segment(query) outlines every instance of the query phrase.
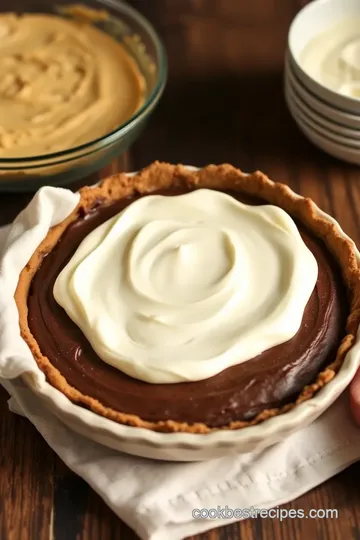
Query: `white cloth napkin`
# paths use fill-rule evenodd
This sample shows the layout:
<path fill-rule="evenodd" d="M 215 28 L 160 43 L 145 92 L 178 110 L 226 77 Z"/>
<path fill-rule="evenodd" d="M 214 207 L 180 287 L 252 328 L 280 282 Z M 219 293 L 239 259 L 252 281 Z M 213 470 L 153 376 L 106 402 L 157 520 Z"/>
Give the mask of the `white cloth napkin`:
<path fill-rule="evenodd" d="M 4 256 L 0 271 L 0 381 L 12 396 L 9 402 L 10 410 L 27 417 L 62 460 L 100 495 L 113 511 L 145 540 L 176 540 L 239 520 L 239 518 L 224 518 L 219 511 L 226 508 L 230 511 L 252 509 L 269 509 L 292 500 L 336 474 L 360 458 L 360 430 L 353 421 L 349 410 L 347 393 L 343 394 L 331 408 L 310 426 L 296 433 L 281 443 L 257 453 L 230 456 L 204 463 L 162 463 L 125 455 L 102 446 L 72 432 L 43 407 L 39 401 L 17 378 L 25 370 L 32 371 L 41 377 L 28 349 L 20 337 L 17 327 L 17 314 L 13 298 L 19 272 L 47 231 L 49 227 L 63 219 L 77 203 L 77 196 L 66 190 L 43 188 L 35 197 L 26 210 L 18 217 L 13 226 L 0 234 Z M 219 515 L 209 519 L 195 519 L 192 514 L 196 509 L 205 511 L 215 509 Z M 305 514 L 311 509 L 304 508 Z"/>

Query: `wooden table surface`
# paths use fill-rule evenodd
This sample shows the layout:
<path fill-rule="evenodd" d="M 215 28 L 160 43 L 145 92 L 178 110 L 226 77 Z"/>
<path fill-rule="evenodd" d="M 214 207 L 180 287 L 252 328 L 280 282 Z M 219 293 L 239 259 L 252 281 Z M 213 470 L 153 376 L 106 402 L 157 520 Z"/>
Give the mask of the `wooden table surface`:
<path fill-rule="evenodd" d="M 300 193 L 313 198 L 317 204 L 336 218 L 356 242 L 360 243 L 360 173 L 358 168 L 337 161 L 317 150 L 300 134 L 289 115 L 284 104 L 282 74 L 287 32 L 291 21 L 303 2 L 292 0 L 135 0 L 133 4 L 151 19 L 164 39 L 169 54 L 169 80 L 164 96 L 146 131 L 131 151 L 129 166 L 138 168 L 156 159 L 199 165 L 229 162 L 247 171 L 260 168 L 275 180 L 285 182 Z M 0 391 L 0 540 L 136 540 L 136 535 L 121 522 L 86 484 L 67 469 L 45 443 L 29 422 L 8 412 L 5 391 Z M 285 507 L 294 509 L 335 508 L 340 512 L 337 520 L 288 520 L 256 519 L 214 530 L 193 538 L 199 540 L 251 540 L 319 538 L 323 540 L 360 539 L 360 463 L 355 465 Z M 10 221 L 28 200 L 29 196 L 0 194 L 0 225 Z M 124 159 L 119 159 L 104 174 L 124 166 Z"/>

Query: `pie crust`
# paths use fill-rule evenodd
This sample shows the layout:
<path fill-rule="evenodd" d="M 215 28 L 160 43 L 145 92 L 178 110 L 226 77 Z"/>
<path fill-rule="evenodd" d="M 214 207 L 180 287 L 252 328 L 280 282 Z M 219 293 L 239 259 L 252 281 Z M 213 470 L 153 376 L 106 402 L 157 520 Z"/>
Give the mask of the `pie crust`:
<path fill-rule="evenodd" d="M 271 181 L 268 177 L 258 171 L 251 174 L 246 174 L 228 164 L 207 166 L 202 169 L 192 171 L 182 165 L 155 162 L 134 176 L 123 173 L 109 177 L 95 187 L 85 187 L 80 190 L 80 200 L 76 208 L 64 221 L 52 228 L 32 256 L 20 275 L 15 297 L 18 310 L 21 335 L 28 345 L 39 367 L 45 374 L 49 383 L 65 395 L 74 403 L 85 407 L 100 415 L 124 425 L 145 428 L 160 432 L 185 432 L 202 434 L 225 429 L 235 430 L 260 423 L 267 419 L 287 412 L 303 402 L 312 398 L 320 389 L 334 378 L 341 367 L 347 353 L 354 344 L 360 321 L 360 271 L 354 243 L 340 234 L 338 225 L 320 217 L 316 206 L 311 199 L 298 196 L 285 185 Z M 51 360 L 43 355 L 37 342 L 29 329 L 27 299 L 32 279 L 41 264 L 43 257 L 54 248 L 64 231 L 69 225 L 99 204 L 110 203 L 135 194 L 144 194 L 168 188 L 174 184 L 189 188 L 230 189 L 256 196 L 282 208 L 292 216 L 303 223 L 318 237 L 322 239 L 339 264 L 344 282 L 349 292 L 350 312 L 347 319 L 346 334 L 340 344 L 334 361 L 319 373 L 314 383 L 304 387 L 297 400 L 281 407 L 264 410 L 249 421 L 235 421 L 228 425 L 214 428 L 202 423 L 188 424 L 169 420 L 154 422 L 146 421 L 137 416 L 110 409 L 97 400 L 80 392 L 75 388 L 69 385 L 63 375 L 52 365 Z"/>

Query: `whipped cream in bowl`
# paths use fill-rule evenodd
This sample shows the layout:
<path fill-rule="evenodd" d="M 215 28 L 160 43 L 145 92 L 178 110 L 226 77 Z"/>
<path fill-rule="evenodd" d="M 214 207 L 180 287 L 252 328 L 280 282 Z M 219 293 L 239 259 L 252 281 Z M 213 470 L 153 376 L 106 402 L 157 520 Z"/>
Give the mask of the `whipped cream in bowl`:
<path fill-rule="evenodd" d="M 286 62 L 286 69 L 292 70 L 299 84 L 313 97 L 334 110 L 336 114 L 349 113 L 356 115 L 360 115 L 360 4 L 358 0 L 315 0 L 306 5 L 298 12 L 290 26 L 288 36 L 288 58 Z M 339 122 L 346 125 L 346 116 Z M 332 118 L 330 110 L 329 119 Z"/>
<path fill-rule="evenodd" d="M 328 88 L 351 98 L 360 98 L 360 16 L 357 18 L 345 18 L 334 25 L 311 40 L 305 47 L 300 57 L 301 67 L 314 79 Z"/>
<path fill-rule="evenodd" d="M 249 206 L 222 192 L 205 189 L 200 189 L 176 196 L 150 195 L 136 200 L 121 212 L 95 229 L 84 239 L 71 259 L 59 275 L 54 286 L 54 297 L 85 335 L 100 358 L 128 375 L 149 383 L 175 383 L 201 380 L 214 376 L 227 368 L 251 359 L 265 350 L 290 340 L 299 330 L 306 305 L 316 284 L 318 272 L 316 260 L 303 241 L 292 218 L 283 209 L 271 205 Z"/>

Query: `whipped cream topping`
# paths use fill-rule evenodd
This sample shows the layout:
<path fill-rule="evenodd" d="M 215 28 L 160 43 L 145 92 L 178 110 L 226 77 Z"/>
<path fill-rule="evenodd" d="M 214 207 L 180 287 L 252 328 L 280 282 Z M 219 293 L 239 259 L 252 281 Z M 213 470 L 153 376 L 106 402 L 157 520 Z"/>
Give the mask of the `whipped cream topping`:
<path fill-rule="evenodd" d="M 174 196 L 150 195 L 136 200 L 121 212 L 92 231 L 82 242 L 72 258 L 59 275 L 54 286 L 54 297 L 83 332 L 101 359 L 132 377 L 151 383 L 173 383 L 202 380 L 214 376 L 229 367 L 246 361 L 266 350 L 291 339 L 300 327 L 305 308 L 317 281 L 318 269 L 316 260 L 301 238 L 294 222 L 286 212 L 274 205 L 248 206 L 226 194 L 212 190 L 201 189 L 182 195 Z"/>
<path fill-rule="evenodd" d="M 304 70 L 318 82 L 335 91 L 343 95 L 354 98 L 360 98 L 360 19 L 347 17 L 338 22 L 326 31 L 321 33 L 309 42 L 300 55 L 300 62 Z"/>

